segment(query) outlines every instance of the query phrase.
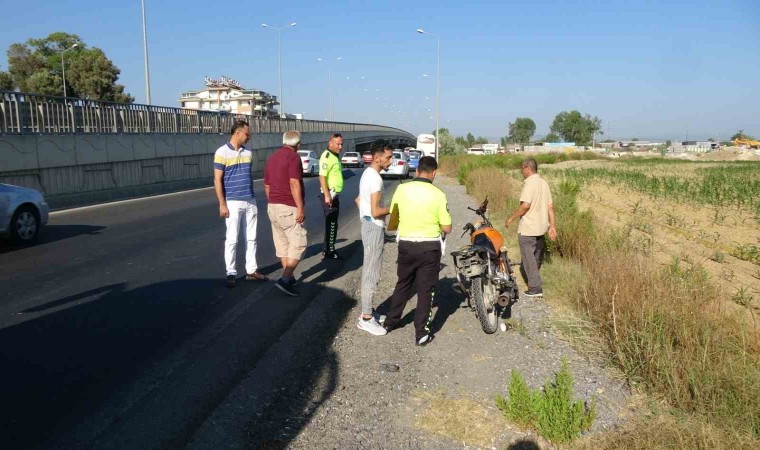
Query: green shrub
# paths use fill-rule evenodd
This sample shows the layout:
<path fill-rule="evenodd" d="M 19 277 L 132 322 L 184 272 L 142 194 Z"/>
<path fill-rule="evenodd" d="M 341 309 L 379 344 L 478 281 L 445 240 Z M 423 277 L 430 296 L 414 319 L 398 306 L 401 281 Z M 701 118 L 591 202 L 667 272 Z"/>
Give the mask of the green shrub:
<path fill-rule="evenodd" d="M 573 380 L 566 363 L 563 359 L 562 369 L 555 374 L 554 382 L 546 382 L 541 390 L 530 390 L 521 374 L 517 371 L 512 371 L 509 387 L 509 400 L 504 399 L 500 394 L 496 399 L 497 406 L 508 419 L 524 427 L 531 427 L 544 437 L 558 443 L 569 442 L 590 428 L 595 418 L 595 403 L 587 407 L 583 401 L 572 399 L 573 385 Z"/>

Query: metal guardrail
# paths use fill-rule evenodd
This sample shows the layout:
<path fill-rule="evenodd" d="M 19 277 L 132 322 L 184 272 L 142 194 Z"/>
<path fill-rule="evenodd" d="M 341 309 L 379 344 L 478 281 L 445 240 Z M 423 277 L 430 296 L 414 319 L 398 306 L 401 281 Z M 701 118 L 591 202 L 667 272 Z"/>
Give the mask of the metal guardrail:
<path fill-rule="evenodd" d="M 302 132 L 336 132 L 393 131 L 413 136 L 404 130 L 378 125 L 341 122 L 255 117 L 247 115 L 158 106 L 97 101 L 78 98 L 61 97 L 4 91 L 0 91 L 0 134 L 36 135 L 41 134 L 155 134 L 159 133 L 198 134 L 203 133 L 228 134 L 235 119 L 245 119 L 250 125 L 251 133 L 282 133 L 288 130 L 298 130 Z"/>

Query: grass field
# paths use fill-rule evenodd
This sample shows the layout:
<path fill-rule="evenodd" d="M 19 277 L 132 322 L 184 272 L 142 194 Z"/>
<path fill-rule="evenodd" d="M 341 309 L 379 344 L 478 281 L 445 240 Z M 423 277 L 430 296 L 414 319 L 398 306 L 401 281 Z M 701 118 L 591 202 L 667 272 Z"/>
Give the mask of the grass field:
<path fill-rule="evenodd" d="M 602 343 L 602 355 L 624 373 L 632 386 L 647 393 L 659 407 L 646 410 L 655 417 L 639 422 L 633 419 L 626 427 L 607 436 L 586 438 L 580 445 L 599 448 L 647 448 L 646 423 L 652 421 L 672 424 L 669 429 L 657 430 L 661 442 L 678 442 L 698 448 L 730 448 L 760 446 L 760 336 L 755 316 L 760 297 L 760 267 L 756 256 L 760 237 L 760 163 L 695 163 L 655 159 L 622 161 L 597 160 L 594 155 L 539 155 L 540 173 L 551 183 L 558 223 L 558 241 L 550 246 L 556 260 L 545 269 L 548 300 L 573 311 L 579 325 L 567 328 L 582 330 L 580 342 Z M 497 224 L 516 206 L 522 179 L 518 171 L 522 157 L 515 155 L 442 158 L 441 170 L 457 177 L 475 197 L 489 196 Z"/>

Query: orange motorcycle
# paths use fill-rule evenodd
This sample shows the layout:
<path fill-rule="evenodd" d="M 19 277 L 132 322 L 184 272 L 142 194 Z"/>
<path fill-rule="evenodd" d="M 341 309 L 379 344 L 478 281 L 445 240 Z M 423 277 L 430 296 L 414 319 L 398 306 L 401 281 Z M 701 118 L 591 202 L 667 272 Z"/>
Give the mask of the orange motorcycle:
<path fill-rule="evenodd" d="M 488 218 L 487 197 L 478 209 L 467 207 L 481 218 L 475 223 L 466 223 L 463 234 L 470 233 L 470 243 L 451 253 L 456 270 L 458 287 L 467 297 L 469 307 L 475 311 L 485 333 L 492 334 L 497 330 L 499 316 L 518 299 L 519 292 L 502 234 L 494 228 Z"/>

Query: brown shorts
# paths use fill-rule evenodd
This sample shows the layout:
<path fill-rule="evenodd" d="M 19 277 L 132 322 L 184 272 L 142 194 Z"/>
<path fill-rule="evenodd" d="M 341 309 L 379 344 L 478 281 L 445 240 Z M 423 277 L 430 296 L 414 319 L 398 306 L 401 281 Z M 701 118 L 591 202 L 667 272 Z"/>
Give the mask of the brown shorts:
<path fill-rule="evenodd" d="M 305 251 L 307 244 L 307 232 L 303 225 L 296 222 L 297 208 L 282 204 L 269 204 L 267 209 L 269 218 L 271 223 L 276 254 L 277 258 L 301 259 Z"/>

